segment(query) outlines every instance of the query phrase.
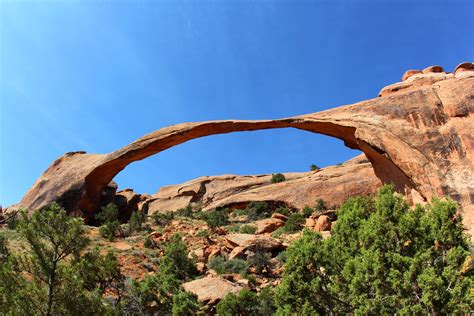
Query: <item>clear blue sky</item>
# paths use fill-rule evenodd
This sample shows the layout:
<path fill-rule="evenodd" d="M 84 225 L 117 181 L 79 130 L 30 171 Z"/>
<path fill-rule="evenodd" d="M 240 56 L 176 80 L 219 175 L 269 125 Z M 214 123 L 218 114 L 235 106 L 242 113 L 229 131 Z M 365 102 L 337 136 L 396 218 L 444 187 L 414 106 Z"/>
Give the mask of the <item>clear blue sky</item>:
<path fill-rule="evenodd" d="M 459 62 L 474 60 L 474 1 L 282 1 L 142 1 L 138 0 L 120 1 L 13 1 L 1 0 L 0 5 L 0 203 L 5 206 L 18 202 L 26 191 L 55 158 L 69 151 L 85 150 L 92 153 L 106 153 L 119 148 L 149 132 L 175 123 L 216 119 L 269 119 L 309 113 L 374 97 L 383 86 L 398 81 L 405 70 L 439 64 L 451 71 Z M 129 166 L 115 179 L 121 188 L 132 187 L 138 192 L 154 193 L 161 185 L 179 183 L 199 176 L 228 173 L 247 174 L 293 171 L 306 171 L 311 163 L 324 166 L 344 161 L 358 153 L 344 147 L 342 142 L 323 136 L 296 130 L 273 130 L 214 136 L 192 141 Z"/>

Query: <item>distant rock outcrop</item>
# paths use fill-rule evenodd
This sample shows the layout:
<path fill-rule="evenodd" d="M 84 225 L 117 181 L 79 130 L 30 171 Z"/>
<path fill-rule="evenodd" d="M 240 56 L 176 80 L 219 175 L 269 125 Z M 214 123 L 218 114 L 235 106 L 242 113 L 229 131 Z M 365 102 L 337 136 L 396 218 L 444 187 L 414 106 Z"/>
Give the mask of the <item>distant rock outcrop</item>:
<path fill-rule="evenodd" d="M 363 151 L 372 166 L 377 177 L 383 182 L 391 182 L 413 202 L 424 202 L 435 196 L 449 195 L 459 204 L 464 215 L 466 225 L 471 229 L 474 221 L 474 185 L 472 177 L 473 166 L 474 124 L 472 117 L 474 110 L 474 73 L 472 63 L 464 63 L 457 67 L 453 73 L 445 73 L 441 67 L 429 67 L 420 72 L 415 71 L 404 75 L 405 81 L 384 88 L 380 93 L 381 97 L 316 113 L 277 120 L 239 121 L 235 120 L 186 123 L 163 128 L 141 138 L 127 146 L 109 154 L 87 154 L 83 152 L 68 153 L 55 161 L 36 182 L 16 207 L 20 207 L 35 210 L 57 201 L 71 212 L 88 217 L 100 206 L 103 189 L 111 182 L 114 176 L 130 164 L 192 139 L 210 135 L 234 132 L 290 127 L 322 134 L 343 140 L 346 146 Z"/>
<path fill-rule="evenodd" d="M 236 175 L 228 175 L 201 177 L 182 184 L 163 187 L 146 202 L 145 210 L 149 213 L 160 212 L 182 208 L 191 203 L 197 203 L 205 210 L 220 207 L 243 208 L 251 201 L 266 201 L 277 206 L 286 206 L 292 208 L 302 208 L 306 206 L 313 206 L 318 197 L 333 205 L 340 205 L 350 196 L 372 194 L 381 186 L 381 182 L 376 176 L 370 163 L 363 154 L 340 165 L 323 168 L 316 171 L 297 173 L 285 173 L 286 182 L 271 183 L 271 175 L 240 176 Z"/>

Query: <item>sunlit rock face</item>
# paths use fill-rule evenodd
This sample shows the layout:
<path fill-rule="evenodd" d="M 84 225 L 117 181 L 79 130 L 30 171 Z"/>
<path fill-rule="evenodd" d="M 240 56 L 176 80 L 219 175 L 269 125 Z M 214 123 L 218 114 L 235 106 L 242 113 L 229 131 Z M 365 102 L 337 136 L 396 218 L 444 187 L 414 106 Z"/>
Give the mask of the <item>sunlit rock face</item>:
<path fill-rule="evenodd" d="M 82 152 L 68 153 L 56 160 L 39 178 L 15 208 L 39 209 L 56 200 L 70 212 L 88 218 L 100 205 L 103 190 L 119 172 L 132 162 L 143 159 L 189 140 L 210 135 L 234 132 L 290 127 L 322 134 L 343 140 L 346 146 L 361 150 L 369 161 L 377 178 L 384 183 L 394 183 L 397 190 L 405 194 L 412 203 L 428 201 L 435 196 L 450 196 L 458 203 L 468 229 L 473 230 L 474 214 L 474 184 L 472 180 L 474 136 L 474 122 L 472 116 L 474 109 L 474 72 L 472 63 L 462 63 L 451 74 L 439 66 L 428 67 L 422 71 L 411 71 L 403 76 L 404 81 L 382 88 L 380 97 L 316 113 L 283 119 L 250 121 L 231 120 L 185 123 L 159 129 L 118 150 L 108 154 L 89 154 Z"/>

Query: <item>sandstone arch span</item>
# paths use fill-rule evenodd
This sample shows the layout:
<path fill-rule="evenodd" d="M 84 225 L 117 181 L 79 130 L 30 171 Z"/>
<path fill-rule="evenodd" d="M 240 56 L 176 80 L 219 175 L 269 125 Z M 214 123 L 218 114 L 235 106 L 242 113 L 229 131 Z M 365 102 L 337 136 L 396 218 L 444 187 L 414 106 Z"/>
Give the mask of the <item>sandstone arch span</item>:
<path fill-rule="evenodd" d="M 474 187 L 472 180 L 474 136 L 472 114 L 474 110 L 474 81 L 471 70 L 458 77 L 448 73 L 430 73 L 412 76 L 404 82 L 384 88 L 381 93 L 382 97 L 307 115 L 275 120 L 243 121 L 233 120 L 187 123 L 166 127 L 146 135 L 125 147 L 109 154 L 88 154 L 84 152 L 69 153 L 56 160 L 37 181 L 17 206 L 30 209 L 39 209 L 56 200 L 71 212 L 81 211 L 86 217 L 98 207 L 102 190 L 114 177 L 130 163 L 140 160 L 192 139 L 217 134 L 278 128 L 295 128 L 326 135 L 343 140 L 346 146 L 363 151 L 371 163 L 377 176 L 384 182 L 393 182 L 398 190 L 404 193 L 415 202 L 426 200 L 437 195 L 450 195 L 464 208 L 469 222 L 473 213 Z"/>

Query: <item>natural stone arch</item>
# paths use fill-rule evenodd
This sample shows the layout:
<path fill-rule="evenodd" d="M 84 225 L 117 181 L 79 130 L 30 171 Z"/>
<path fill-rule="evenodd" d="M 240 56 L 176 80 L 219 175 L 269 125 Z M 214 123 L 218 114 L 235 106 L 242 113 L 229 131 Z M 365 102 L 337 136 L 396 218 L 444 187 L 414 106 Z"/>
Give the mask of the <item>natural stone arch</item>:
<path fill-rule="evenodd" d="M 129 164 L 135 161 L 147 158 L 171 147 L 176 146 L 189 140 L 212 135 L 227 133 L 282 128 L 294 128 L 334 137 L 343 141 L 348 148 L 362 150 L 374 166 L 374 171 L 383 182 L 392 182 L 400 192 L 404 192 L 415 188 L 410 180 L 393 162 L 382 155 L 379 149 L 374 148 L 364 141 L 355 137 L 356 128 L 350 124 L 336 123 L 323 119 L 298 117 L 278 120 L 264 121 L 215 121 L 180 124 L 161 129 L 143 137 L 126 147 L 111 154 L 105 162 L 93 170 L 85 179 L 86 191 L 87 198 L 81 201 L 80 209 L 89 209 L 94 208 L 100 198 L 100 193 L 103 187 L 109 183 L 113 178 Z"/>
<path fill-rule="evenodd" d="M 127 146 L 109 154 L 69 153 L 55 161 L 37 181 L 17 206 L 36 210 L 54 201 L 58 201 L 71 212 L 80 211 L 86 216 L 98 208 L 102 189 L 122 170 L 130 163 L 140 160 L 192 139 L 217 134 L 279 128 L 295 128 L 322 134 L 343 140 L 346 146 L 363 151 L 373 166 L 376 175 L 384 182 L 393 182 L 397 189 L 416 201 L 425 201 L 436 195 L 451 195 L 468 213 L 468 221 L 471 222 L 474 187 L 472 181 L 474 134 L 472 115 L 474 111 L 474 79 L 465 71 L 462 77 L 456 78 L 451 74 L 418 75 L 408 78 L 415 83 L 406 82 L 387 87 L 382 90 L 382 97 L 317 113 L 276 120 L 244 121 L 231 120 L 180 124 L 160 129 L 141 138 Z"/>

